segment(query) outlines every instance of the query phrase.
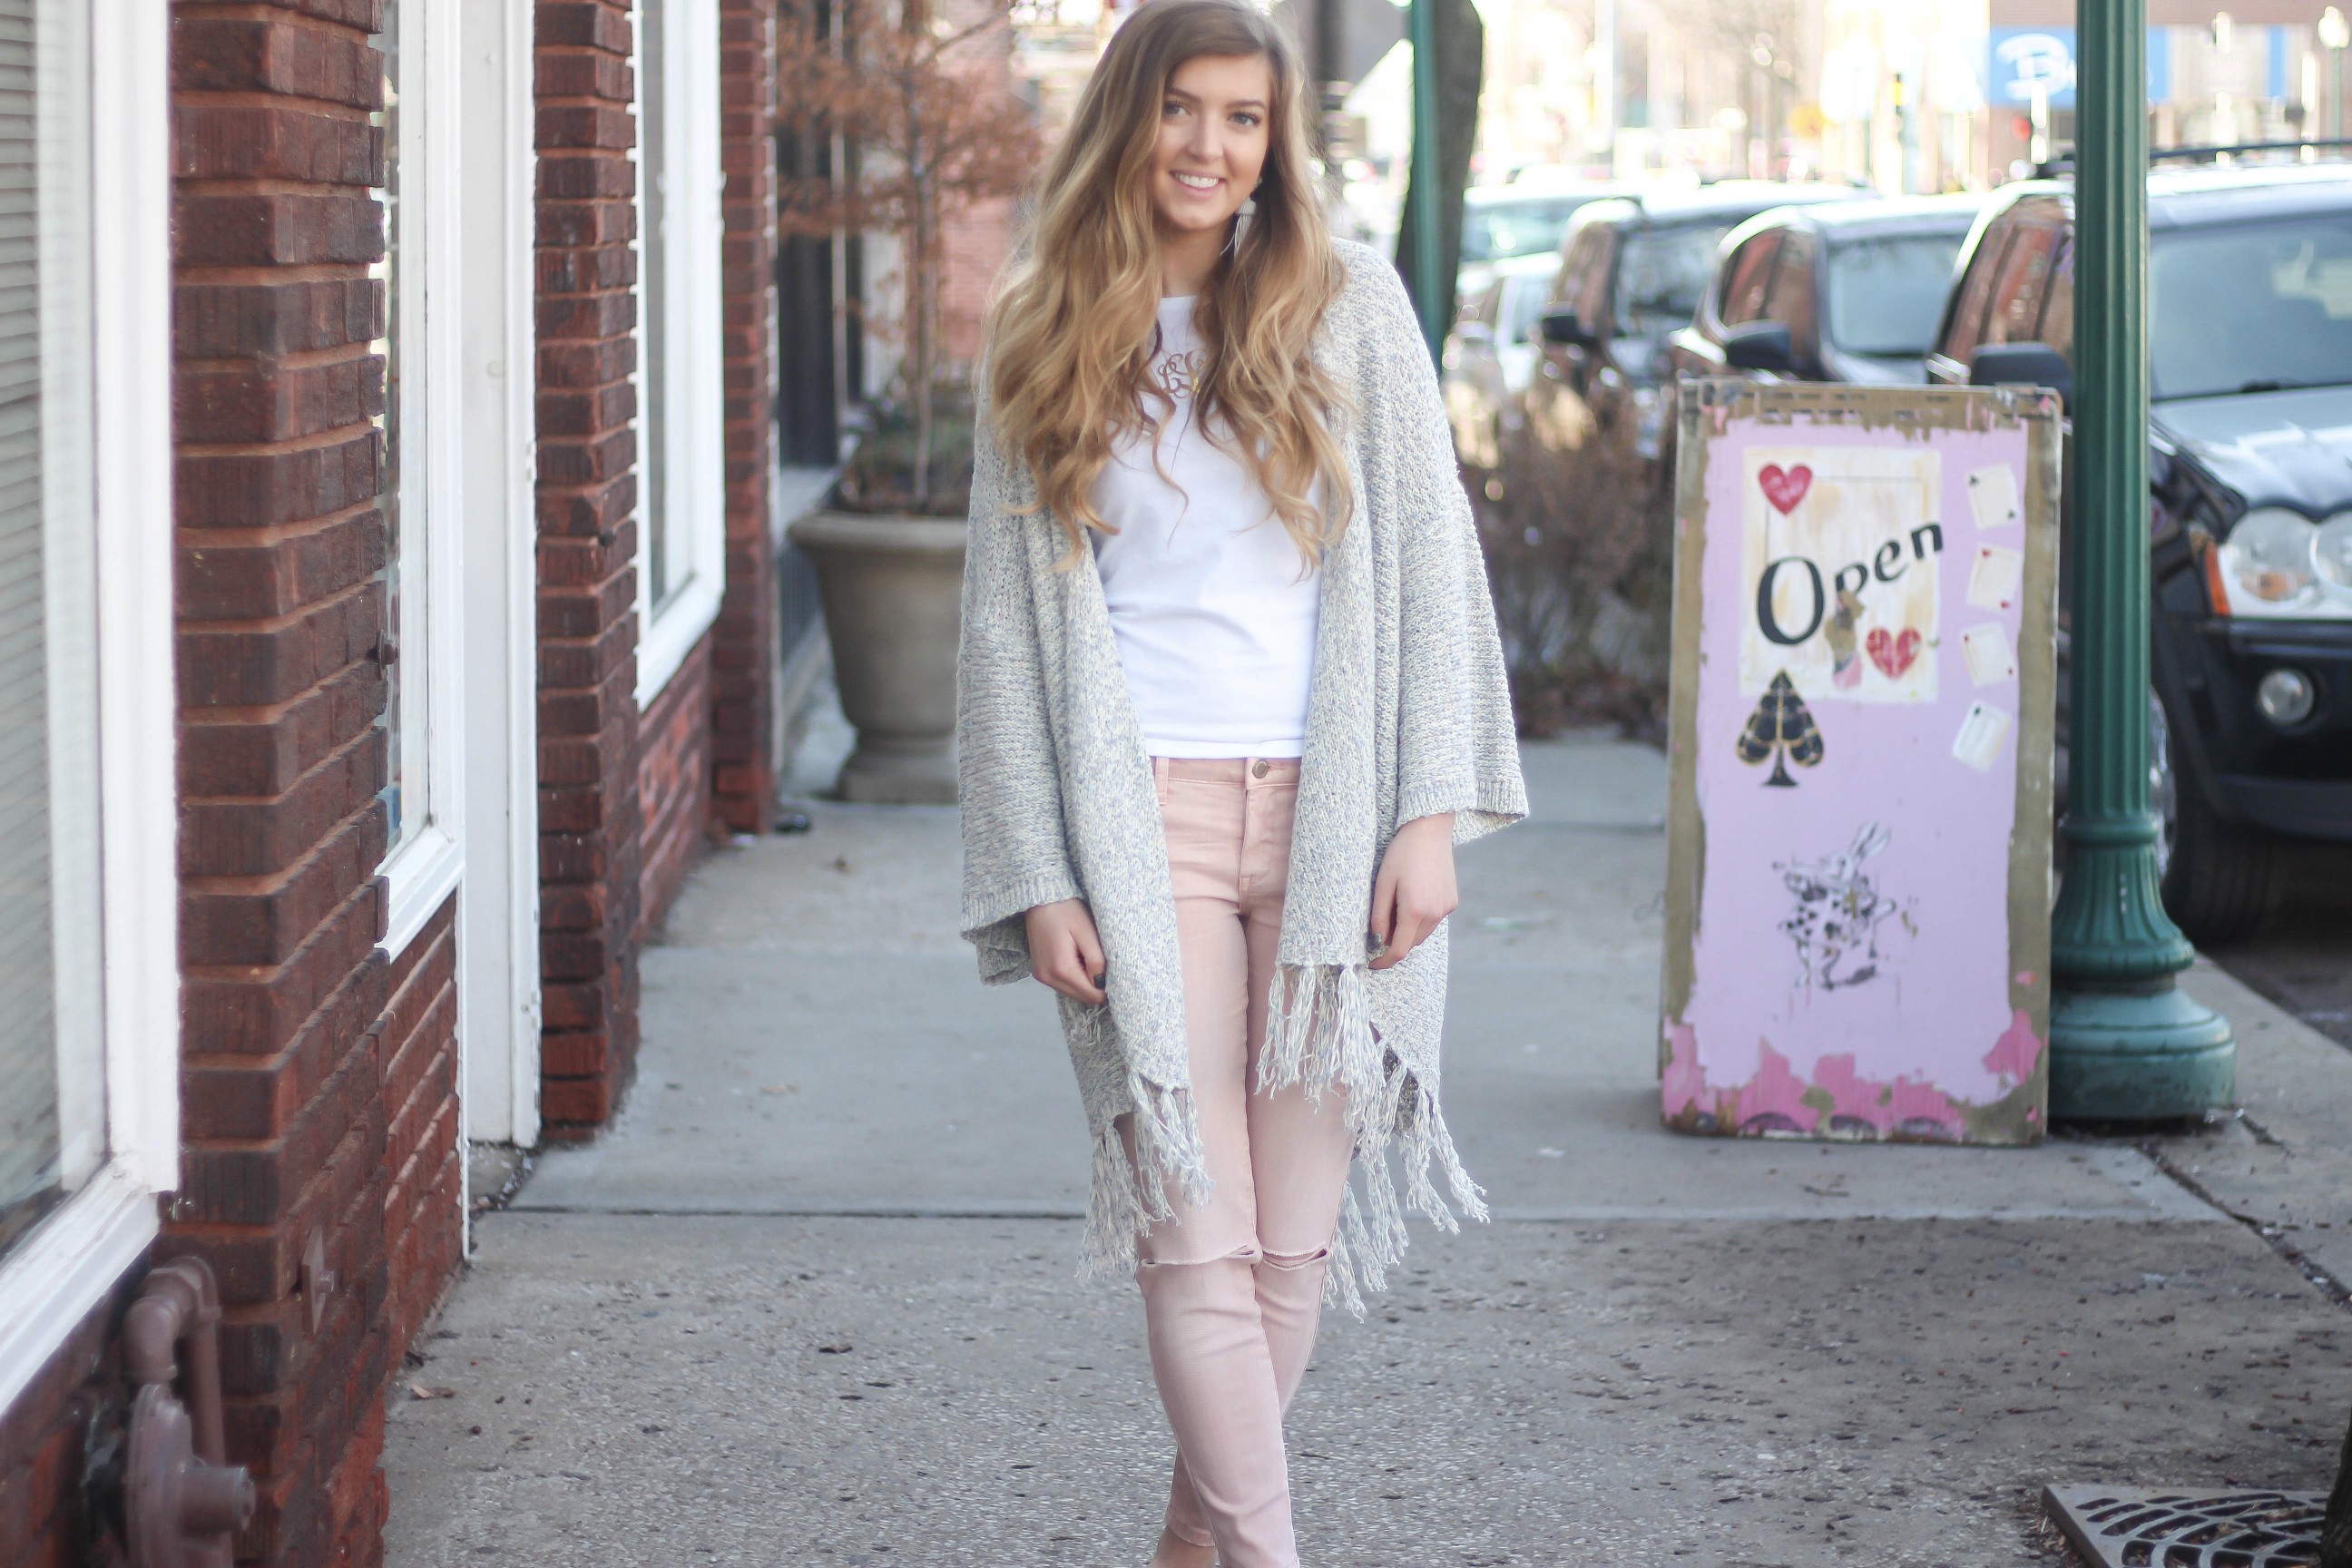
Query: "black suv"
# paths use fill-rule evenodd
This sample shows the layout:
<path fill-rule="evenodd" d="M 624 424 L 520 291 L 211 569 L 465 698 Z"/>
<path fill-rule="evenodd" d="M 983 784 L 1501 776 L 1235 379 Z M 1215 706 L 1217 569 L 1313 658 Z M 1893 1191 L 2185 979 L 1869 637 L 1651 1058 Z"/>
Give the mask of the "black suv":
<path fill-rule="evenodd" d="M 2213 942 L 2251 931 L 2273 908 L 2291 840 L 2352 841 L 2352 168 L 2324 165 L 2157 172 L 2150 176 L 2149 300 L 2154 797 L 2165 818 L 2164 899 L 2174 918 L 2193 939 Z M 2074 204 L 2068 180 L 2027 181 L 2000 192 L 1968 240 L 1927 370 L 1937 382 L 2029 380 L 2069 390 L 2073 330 Z M 2071 555 L 2071 498 L 2062 538 L 2062 574 Z"/>

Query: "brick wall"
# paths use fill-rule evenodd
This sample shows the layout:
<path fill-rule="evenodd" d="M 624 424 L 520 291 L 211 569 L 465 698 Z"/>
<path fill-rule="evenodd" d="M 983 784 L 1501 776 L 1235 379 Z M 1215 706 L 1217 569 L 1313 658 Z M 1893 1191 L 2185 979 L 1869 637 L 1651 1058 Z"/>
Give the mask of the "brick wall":
<path fill-rule="evenodd" d="M 385 951 L 385 637 L 382 290 L 382 59 L 373 43 L 384 0 L 174 0 L 172 58 L 176 621 L 183 986 L 184 1184 L 155 1256 L 202 1255 L 220 1279 L 230 1458 L 253 1468 L 261 1501 L 240 1562 L 366 1566 L 382 1562 L 383 1391 L 460 1261 L 455 900 L 394 953 Z M 728 592 L 721 621 L 641 721 L 635 704 L 634 100 L 626 0 L 548 0 L 537 9 L 540 746 L 547 1121 L 551 1136 L 580 1135 L 605 1119 L 633 1062 L 639 929 L 671 899 L 720 797 L 738 826 L 763 826 L 773 617 L 766 540 L 773 365 L 766 14 L 754 0 L 726 0 Z M 89 1412 L 123 1399 L 113 1342 L 134 1269 L 0 1419 L 0 1568 L 58 1567 L 82 1552 L 74 1498 Z M 315 1247 L 332 1284 L 305 1268 Z"/>
<path fill-rule="evenodd" d="M 537 9 L 536 72 L 539 508 L 540 751 L 543 1017 L 541 1110 L 548 1138 L 584 1137 L 608 1117 L 633 1067 L 637 1037 L 637 972 L 634 942 L 640 897 L 635 598 L 635 146 L 632 14 L 625 0 L 548 0 Z"/>
<path fill-rule="evenodd" d="M 945 369 L 955 374 L 966 374 L 980 353 L 987 305 L 996 279 L 1011 252 L 1018 214 L 1014 201 L 996 198 L 950 215 L 942 231 L 943 271 L 940 304 L 940 349 Z M 1011 99 L 1019 93 L 1013 33 L 999 26 L 982 35 L 962 51 L 961 71 L 972 91 Z M 945 0 L 947 14 L 957 26 L 973 26 L 987 16 L 991 7 L 982 0 Z"/>
<path fill-rule="evenodd" d="M 388 1304 L 432 1300 L 456 1266 L 454 1016 L 448 908 L 399 956 L 383 952 L 384 736 L 382 464 L 384 300 L 369 269 L 382 256 L 383 136 L 368 117 L 382 103 L 381 0 L 180 0 L 173 7 L 174 390 L 184 1013 L 184 1186 L 157 1256 L 195 1252 L 211 1261 L 224 1289 L 223 1368 L 231 1458 L 254 1468 L 262 1503 L 239 1559 L 279 1563 L 375 1563 L 381 1559 L 383 1389 L 420 1313 Z M 321 1289 L 302 1270 L 314 1241 L 336 1281 Z"/>
<path fill-rule="evenodd" d="M 940 342 L 944 359 L 965 374 L 980 353 L 986 312 L 995 281 L 1011 253 L 1017 214 L 1012 200 L 995 200 L 978 205 L 948 219 L 941 239 L 945 260 L 940 305 Z"/>
<path fill-rule="evenodd" d="M 712 637 L 706 637 L 689 654 L 639 720 L 638 813 L 642 826 L 639 921 L 630 940 L 640 946 L 666 913 L 713 826 L 711 741 Z"/>
<path fill-rule="evenodd" d="M 772 734 L 779 610 L 771 534 L 772 476 L 777 436 L 774 0 L 721 0 L 721 162 L 725 171 L 722 280 L 725 344 L 726 589 L 714 635 L 710 715 L 716 807 L 727 826 L 737 832 L 764 833 L 773 819 L 775 786 Z"/>

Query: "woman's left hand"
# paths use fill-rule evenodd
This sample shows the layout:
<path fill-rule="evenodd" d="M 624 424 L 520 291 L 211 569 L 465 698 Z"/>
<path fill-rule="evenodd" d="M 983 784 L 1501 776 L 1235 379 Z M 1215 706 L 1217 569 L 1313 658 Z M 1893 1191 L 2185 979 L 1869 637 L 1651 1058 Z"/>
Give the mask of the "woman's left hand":
<path fill-rule="evenodd" d="M 1370 962 L 1370 969 L 1387 969 L 1401 962 L 1459 905 L 1452 847 L 1454 816 L 1449 813 L 1419 817 L 1399 827 L 1383 857 L 1374 885 L 1371 910 L 1371 934 L 1384 944 L 1384 951 Z"/>

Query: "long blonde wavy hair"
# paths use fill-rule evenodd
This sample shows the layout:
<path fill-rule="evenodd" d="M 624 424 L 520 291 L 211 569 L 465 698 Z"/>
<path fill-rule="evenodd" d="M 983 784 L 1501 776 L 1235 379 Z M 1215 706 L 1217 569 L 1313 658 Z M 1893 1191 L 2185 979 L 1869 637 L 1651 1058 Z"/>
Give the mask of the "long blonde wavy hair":
<path fill-rule="evenodd" d="M 1035 478 L 1039 500 L 1070 536 L 1069 566 L 1086 547 L 1086 528 L 1113 532 L 1089 495 L 1118 439 L 1160 430 L 1174 405 L 1149 375 L 1161 285 L 1150 174 L 1169 79 L 1185 61 L 1201 57 L 1263 57 L 1273 77 L 1267 153 L 1252 216 L 1225 251 L 1197 301 L 1195 320 L 1206 363 L 1192 386 L 1196 424 L 1247 468 L 1310 567 L 1343 531 L 1353 503 L 1344 457 L 1332 427 L 1343 406 L 1339 384 L 1314 362 L 1310 340 L 1342 280 L 1312 175 L 1302 68 L 1286 35 L 1243 0 L 1150 0 L 1113 37 L 1042 180 L 1030 234 L 1013 262 L 987 321 L 988 381 L 995 433 Z"/>

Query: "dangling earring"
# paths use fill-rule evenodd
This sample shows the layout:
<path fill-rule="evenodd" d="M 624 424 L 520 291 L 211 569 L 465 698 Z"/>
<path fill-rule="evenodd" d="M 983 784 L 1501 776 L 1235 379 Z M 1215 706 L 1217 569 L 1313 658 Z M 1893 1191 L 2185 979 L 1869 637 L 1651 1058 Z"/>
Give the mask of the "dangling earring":
<path fill-rule="evenodd" d="M 1255 190 L 1238 208 L 1224 251 L 1229 256 L 1235 252 L 1256 209 Z"/>

